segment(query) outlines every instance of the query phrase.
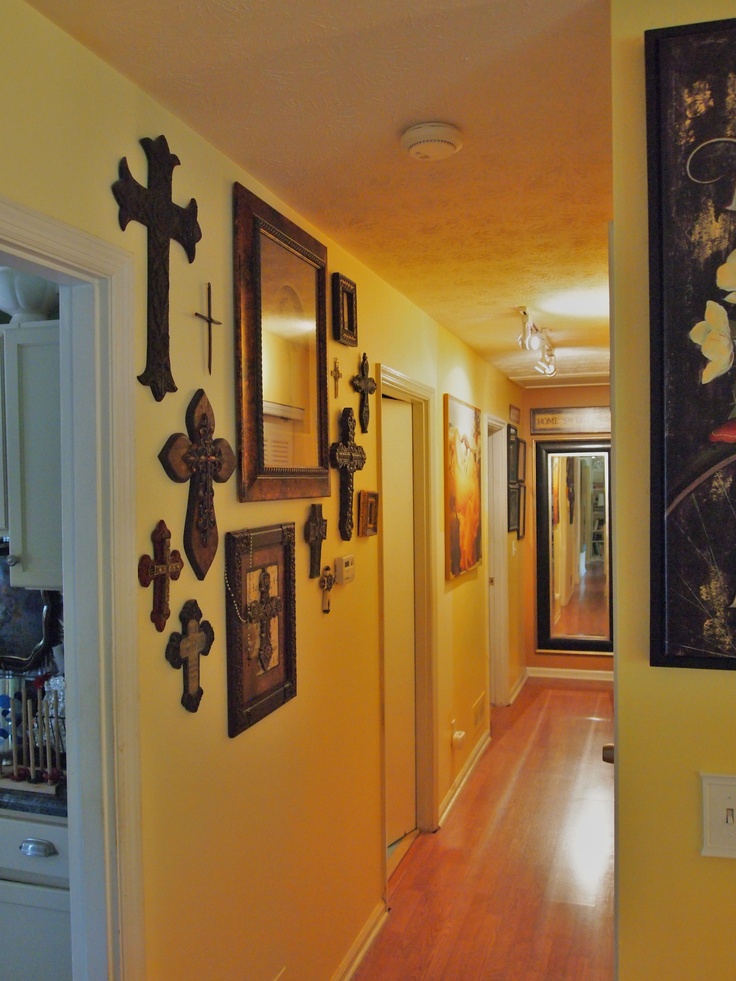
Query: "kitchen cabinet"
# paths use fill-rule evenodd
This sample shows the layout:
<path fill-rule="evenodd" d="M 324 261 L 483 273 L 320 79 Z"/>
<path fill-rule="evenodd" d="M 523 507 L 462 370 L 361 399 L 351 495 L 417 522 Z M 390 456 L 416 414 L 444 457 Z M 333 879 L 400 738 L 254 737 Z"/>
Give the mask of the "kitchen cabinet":
<path fill-rule="evenodd" d="M 3 396 L 5 451 L 3 463 L 8 537 L 10 541 L 10 585 L 17 587 L 60 590 L 62 586 L 61 563 L 60 424 L 59 321 L 26 324 L 3 330 L 4 386 Z"/>

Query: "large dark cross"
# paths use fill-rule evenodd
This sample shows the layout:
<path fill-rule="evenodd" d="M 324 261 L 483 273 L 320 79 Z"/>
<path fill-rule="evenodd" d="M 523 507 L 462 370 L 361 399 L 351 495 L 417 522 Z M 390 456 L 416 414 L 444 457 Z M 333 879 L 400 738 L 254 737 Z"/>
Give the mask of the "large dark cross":
<path fill-rule="evenodd" d="M 187 436 L 178 432 L 169 438 L 159 454 L 159 460 L 170 479 L 182 483 L 190 480 L 190 486 L 184 534 L 184 548 L 197 578 L 204 579 L 216 553 L 219 539 L 214 506 L 214 482 L 223 483 L 229 479 L 235 468 L 235 456 L 227 440 L 223 438 L 214 439 L 215 416 L 204 390 L 200 389 L 195 393 L 186 413 Z"/>
<path fill-rule="evenodd" d="M 153 600 L 150 618 L 159 632 L 163 632 L 166 623 L 170 615 L 169 600 L 169 580 L 177 580 L 183 568 L 183 561 L 178 550 L 170 551 L 171 534 L 162 518 L 157 524 L 151 535 L 154 556 L 144 555 L 139 558 L 138 576 L 140 584 L 146 588 L 153 582 Z"/>
<path fill-rule="evenodd" d="M 264 567 L 260 570 L 259 583 L 259 599 L 249 603 L 246 612 L 246 619 L 251 623 L 258 624 L 260 628 L 260 635 L 258 657 L 261 667 L 264 672 L 269 669 L 273 656 L 273 646 L 271 640 L 271 620 L 277 618 L 282 611 L 283 606 L 281 598 L 270 594 L 271 576 Z"/>
<path fill-rule="evenodd" d="M 320 577 L 322 542 L 326 539 L 327 531 L 327 520 L 323 517 L 321 504 L 312 504 L 307 522 L 304 528 L 305 541 L 310 545 L 310 566 L 309 579 Z"/>
<path fill-rule="evenodd" d="M 340 484 L 340 507 L 339 528 L 342 540 L 351 540 L 354 525 L 353 516 L 354 473 L 364 467 L 366 460 L 366 451 L 355 443 L 355 418 L 353 409 L 349 407 L 343 409 L 341 416 L 341 441 L 330 446 L 330 462 L 332 467 L 339 470 Z"/>
<path fill-rule="evenodd" d="M 178 390 L 171 372 L 169 341 L 169 267 L 170 239 L 182 244 L 190 263 L 195 259 L 196 243 L 203 237 L 197 218 L 197 202 L 192 198 L 186 208 L 172 202 L 172 171 L 180 162 L 177 156 L 171 153 L 163 134 L 154 140 L 144 136 L 140 141 L 148 161 L 148 188 L 144 187 L 133 178 L 125 156 L 119 162 L 119 178 L 111 187 L 119 208 L 119 223 L 123 231 L 131 220 L 140 222 L 148 228 L 147 357 L 144 372 L 137 377 L 141 383 L 149 386 L 156 401 L 161 401 L 167 393 Z"/>
<path fill-rule="evenodd" d="M 172 632 L 164 654 L 172 667 L 178 669 L 183 667 L 183 691 L 181 703 L 189 712 L 197 712 L 203 693 L 200 682 L 200 657 L 208 655 L 214 641 L 214 632 L 210 623 L 202 620 L 202 613 L 195 599 L 189 600 L 184 605 L 180 613 L 182 632 Z"/>
<path fill-rule="evenodd" d="M 351 382 L 355 391 L 360 393 L 360 397 L 359 416 L 362 433 L 367 433 L 370 419 L 369 395 L 374 394 L 377 388 L 375 379 L 369 377 L 369 365 L 366 353 L 363 353 L 359 369 L 359 374 L 352 377 Z"/>

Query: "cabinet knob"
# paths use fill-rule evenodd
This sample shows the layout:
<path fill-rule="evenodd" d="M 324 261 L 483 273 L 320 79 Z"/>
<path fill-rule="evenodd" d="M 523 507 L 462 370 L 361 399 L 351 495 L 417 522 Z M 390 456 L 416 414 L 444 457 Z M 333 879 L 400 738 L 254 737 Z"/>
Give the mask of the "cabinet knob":
<path fill-rule="evenodd" d="M 33 837 L 28 837 L 21 843 L 20 848 L 21 853 L 25 856 L 32 857 L 50 857 L 59 853 L 53 842 L 46 840 Z"/>
<path fill-rule="evenodd" d="M 20 561 L 20 556 L 13 554 L 9 554 L 6 559 L 6 564 L 9 566 L 13 566 L 17 565 Z"/>

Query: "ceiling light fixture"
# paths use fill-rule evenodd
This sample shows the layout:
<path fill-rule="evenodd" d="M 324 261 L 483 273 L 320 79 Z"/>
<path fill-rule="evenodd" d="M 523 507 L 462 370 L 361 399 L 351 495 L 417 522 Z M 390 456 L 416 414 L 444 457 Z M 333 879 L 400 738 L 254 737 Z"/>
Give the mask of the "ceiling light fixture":
<path fill-rule="evenodd" d="M 463 145 L 462 137 L 459 130 L 454 125 L 440 122 L 426 122 L 411 126 L 404 132 L 401 138 L 401 146 L 409 155 L 421 161 L 430 162 L 445 159 L 457 153 Z"/>
<path fill-rule="evenodd" d="M 518 338 L 518 342 L 520 347 L 527 350 L 540 350 L 542 346 L 542 333 L 532 319 L 525 307 L 521 307 L 520 310 L 522 318 L 522 331 Z"/>
<path fill-rule="evenodd" d="M 556 373 L 556 358 L 554 348 L 546 332 L 542 332 L 542 347 L 540 356 L 534 367 L 537 372 L 548 377 L 553 377 Z"/>

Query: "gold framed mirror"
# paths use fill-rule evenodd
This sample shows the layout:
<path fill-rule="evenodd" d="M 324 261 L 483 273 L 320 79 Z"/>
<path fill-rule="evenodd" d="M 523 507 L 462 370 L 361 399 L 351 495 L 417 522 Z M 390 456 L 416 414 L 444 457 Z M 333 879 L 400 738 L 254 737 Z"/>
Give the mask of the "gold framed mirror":
<path fill-rule="evenodd" d="M 234 283 L 236 399 L 239 469 L 238 493 L 241 501 L 329 496 L 326 340 L 326 247 L 237 182 L 234 186 Z"/>

